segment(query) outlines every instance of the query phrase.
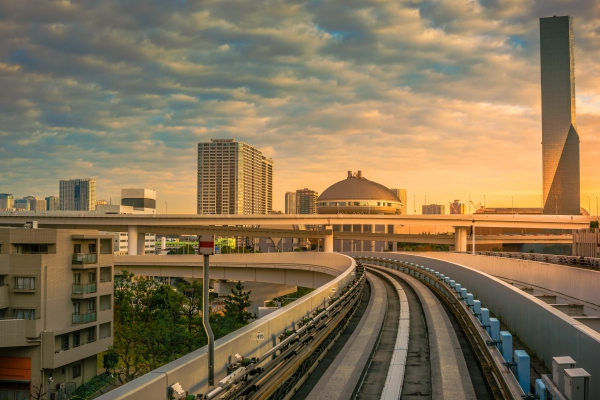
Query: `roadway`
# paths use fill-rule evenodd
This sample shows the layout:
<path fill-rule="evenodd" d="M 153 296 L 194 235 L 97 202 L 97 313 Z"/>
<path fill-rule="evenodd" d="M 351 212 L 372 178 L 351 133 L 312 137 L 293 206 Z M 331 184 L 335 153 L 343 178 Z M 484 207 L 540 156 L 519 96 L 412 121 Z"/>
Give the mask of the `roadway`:
<path fill-rule="evenodd" d="M 233 226 L 288 225 L 317 225 L 350 224 L 375 225 L 380 224 L 410 226 L 408 225 L 450 227 L 469 227 L 473 225 L 480 227 L 504 227 L 558 229 L 579 229 L 588 227 L 591 217 L 586 216 L 494 214 L 450 215 L 408 215 L 316 214 L 307 215 L 287 214 L 245 215 L 205 215 L 187 214 L 183 215 L 159 214 L 93 214 L 73 212 L 49 212 L 0 212 L 0 225 L 9 226 L 20 226 L 29 221 L 38 221 L 40 227 L 55 228 L 59 227 L 76 229 L 80 228 L 110 231 L 127 231 L 127 226 L 137 226 L 141 231 L 150 233 L 157 228 L 182 228 L 201 229 L 210 226 L 228 225 Z"/>

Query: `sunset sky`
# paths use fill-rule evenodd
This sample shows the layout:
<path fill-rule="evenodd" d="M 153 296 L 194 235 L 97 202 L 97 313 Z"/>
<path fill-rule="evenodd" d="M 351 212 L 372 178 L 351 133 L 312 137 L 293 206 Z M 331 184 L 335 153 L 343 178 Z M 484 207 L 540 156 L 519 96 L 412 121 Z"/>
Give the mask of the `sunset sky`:
<path fill-rule="evenodd" d="M 24 0 L 0 2 L 0 192 L 41 196 L 58 195 L 58 179 L 96 177 L 99 199 L 120 198 L 120 188 L 145 187 L 158 191 L 158 212 L 164 212 L 164 202 L 168 202 L 169 213 L 196 213 L 196 142 L 229 137 L 255 146 L 274 159 L 274 206 L 283 210 L 284 192 L 307 187 L 321 192 L 352 170 L 389 187 L 408 189 L 410 213 L 425 202 L 447 204 L 454 199 L 469 200 L 499 206 L 525 207 L 539 207 L 542 188 L 539 41 L 539 18 L 555 15 L 574 16 L 577 120 L 581 142 L 582 206 L 596 213 L 596 197 L 600 197 L 600 2 L 593 0 L 479 0 L 397 0 L 139 1 L 62 1 Z"/>

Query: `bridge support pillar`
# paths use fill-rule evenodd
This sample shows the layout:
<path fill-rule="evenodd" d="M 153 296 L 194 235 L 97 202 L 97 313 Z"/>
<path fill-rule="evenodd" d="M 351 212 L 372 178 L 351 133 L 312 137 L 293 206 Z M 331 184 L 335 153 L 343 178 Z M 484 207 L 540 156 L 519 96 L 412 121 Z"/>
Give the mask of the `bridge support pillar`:
<path fill-rule="evenodd" d="M 467 232 L 468 228 L 466 227 L 455 227 L 455 251 L 460 252 L 466 252 L 467 250 Z"/>
<path fill-rule="evenodd" d="M 375 246 L 375 241 L 371 241 L 370 244 L 370 251 L 372 252 L 376 251 Z M 371 225 L 371 233 L 374 234 L 375 232 L 375 225 Z"/>
<path fill-rule="evenodd" d="M 128 226 L 128 255 L 137 255 L 138 247 L 138 227 L 136 226 Z"/>
<path fill-rule="evenodd" d="M 161 240 L 161 255 L 165 255 L 166 253 L 166 238 L 164 235 Z"/>
<path fill-rule="evenodd" d="M 145 255 L 145 233 L 137 233 L 137 254 L 140 255 Z"/>
<path fill-rule="evenodd" d="M 333 233 L 333 229 L 331 225 L 329 225 L 325 227 L 325 235 L 326 235 L 324 239 L 324 252 L 328 253 L 326 252 L 332 253 L 333 251 L 333 242 L 334 238 Z"/>
<path fill-rule="evenodd" d="M 397 241 L 393 241 L 392 244 L 392 250 L 393 252 L 397 252 L 398 250 L 397 243 L 398 243 Z"/>

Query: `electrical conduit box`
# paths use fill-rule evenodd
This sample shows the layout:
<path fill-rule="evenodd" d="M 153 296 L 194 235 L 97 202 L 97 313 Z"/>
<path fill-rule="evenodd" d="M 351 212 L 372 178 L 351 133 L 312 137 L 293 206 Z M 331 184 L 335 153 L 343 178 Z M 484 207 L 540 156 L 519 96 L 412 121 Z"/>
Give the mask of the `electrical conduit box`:
<path fill-rule="evenodd" d="M 564 394 L 567 399 L 572 400 L 589 400 L 589 380 L 591 375 L 582 368 L 575 368 L 573 369 L 565 369 L 563 378 L 564 382 Z"/>
<path fill-rule="evenodd" d="M 494 318 L 489 318 L 490 331 L 490 335 L 493 340 L 496 341 L 500 341 L 500 323 L 498 319 Z"/>
<path fill-rule="evenodd" d="M 517 380 L 523 391 L 526 394 L 530 393 L 530 358 L 526 352 L 522 350 L 514 350 L 514 360 L 516 364 L 516 376 Z"/>
<path fill-rule="evenodd" d="M 560 357 L 553 357 L 552 362 L 552 378 L 553 382 L 556 386 L 560 392 L 564 394 L 564 369 L 572 369 L 576 367 L 576 362 L 571 357 L 567 356 L 562 356 Z"/>
<path fill-rule="evenodd" d="M 513 354 L 512 345 L 512 335 L 507 331 L 501 331 L 500 334 L 501 348 L 501 352 L 504 359 L 508 362 L 512 362 L 512 352 Z"/>

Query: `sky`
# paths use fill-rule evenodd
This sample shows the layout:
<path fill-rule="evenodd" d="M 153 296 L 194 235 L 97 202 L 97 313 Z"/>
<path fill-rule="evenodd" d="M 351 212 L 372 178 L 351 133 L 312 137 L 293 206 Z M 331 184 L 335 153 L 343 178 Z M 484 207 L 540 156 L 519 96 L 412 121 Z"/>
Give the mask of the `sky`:
<path fill-rule="evenodd" d="M 181 213 L 196 213 L 197 143 L 215 138 L 234 138 L 252 145 L 274 160 L 274 207 L 283 210 L 285 192 L 307 187 L 320 192 L 346 176 L 348 170 L 362 170 L 364 176 L 392 188 L 407 188 L 409 212 L 426 202 L 448 205 L 453 199 L 485 203 L 489 206 L 539 207 L 542 184 L 539 43 L 539 18 L 555 15 L 574 16 L 577 120 L 581 143 L 582 206 L 596 212 L 596 197 L 600 197 L 600 3 L 594 0 L 410 0 L 291 0 L 65 1 L 23 0 L 0 2 L 0 192 L 40 196 L 58 195 L 58 179 L 96 177 L 98 198 L 118 200 L 121 188 L 142 187 L 157 190 L 158 212 Z"/>

